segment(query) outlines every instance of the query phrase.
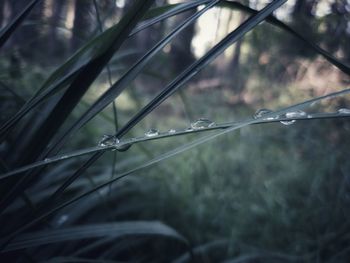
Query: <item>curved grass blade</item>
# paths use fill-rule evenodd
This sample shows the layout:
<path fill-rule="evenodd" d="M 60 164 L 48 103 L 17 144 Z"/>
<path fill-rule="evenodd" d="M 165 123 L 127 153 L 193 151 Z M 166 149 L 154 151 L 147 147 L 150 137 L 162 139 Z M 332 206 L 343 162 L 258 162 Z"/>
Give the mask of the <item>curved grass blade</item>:
<path fill-rule="evenodd" d="M 142 170 L 190 149 L 223 135 L 244 127 L 248 125 L 258 123 L 261 119 L 254 119 L 253 118 L 229 127 L 217 133 L 199 138 L 185 145 L 180 146 L 137 167 L 121 174 L 115 178 L 104 183 L 103 183 L 87 192 L 76 197 L 42 214 L 31 221 L 20 227 L 4 240 L 2 248 L 5 248 L 12 239 L 20 233 L 33 226 L 60 210 L 94 193 L 99 190 L 104 188 L 134 173 Z M 334 97 L 334 94 L 350 93 L 350 89 L 342 91 L 317 98 L 307 101 L 273 112 L 264 115 L 264 118 L 275 117 L 290 111 L 300 110 L 322 99 L 327 98 Z M 92 158 L 81 167 L 81 173 L 90 166 L 91 163 L 102 155 L 102 151 L 94 154 Z M 265 122 L 271 122 L 270 120 Z"/>
<path fill-rule="evenodd" d="M 101 21 L 97 0 L 93 0 L 93 2 L 96 14 L 97 23 L 100 31 L 103 32 L 103 25 Z M 114 120 L 115 131 L 117 132 L 118 128 L 118 116 L 117 109 L 115 101 L 113 101 L 112 105 L 112 109 Z M 111 166 L 112 167 L 111 174 L 111 178 L 113 178 L 115 174 L 115 168 L 117 160 L 117 154 L 118 153 L 114 152 L 112 161 Z M 109 85 L 110 87 L 109 88 L 113 85 L 111 71 L 109 63 L 107 66 L 107 72 Z M 110 187 L 110 192 L 111 190 L 112 184 Z"/>
<path fill-rule="evenodd" d="M 324 113 L 308 114 L 308 116 L 302 117 L 284 118 L 280 118 L 272 120 L 268 118 L 274 118 L 276 112 L 272 112 L 271 115 L 264 114 L 264 119 L 260 119 L 248 124 L 247 120 L 243 121 L 218 124 L 214 126 L 196 130 L 178 129 L 176 132 L 170 133 L 169 132 L 159 133 L 159 135 L 150 137 L 141 137 L 123 140 L 118 144 L 114 146 L 109 146 L 103 147 L 97 146 L 74 151 L 60 155 L 54 156 L 41 161 L 35 162 L 33 163 L 0 175 L 0 180 L 2 180 L 38 167 L 40 167 L 59 162 L 78 157 L 95 153 L 101 154 L 107 151 L 114 151 L 119 148 L 123 148 L 131 144 L 133 145 L 141 142 L 155 140 L 177 136 L 193 134 L 193 133 L 206 132 L 214 130 L 222 129 L 226 129 L 243 123 L 247 124 L 239 128 L 249 125 L 254 124 L 265 124 L 277 122 L 300 121 L 307 121 L 325 119 L 350 118 L 350 114 L 328 113 Z M 281 114 L 286 111 L 277 111 Z M 77 177 L 75 177 L 69 184 L 73 182 Z"/>
<path fill-rule="evenodd" d="M 280 253 L 266 252 L 264 253 L 254 253 L 247 255 L 243 255 L 238 257 L 234 259 L 225 260 L 223 263 L 235 263 L 256 262 L 305 262 L 309 262 L 312 258 L 310 255 L 300 256 L 289 255 Z"/>
<path fill-rule="evenodd" d="M 165 132 L 153 137 L 141 137 L 122 140 L 117 145 L 103 146 L 105 147 L 98 146 L 87 148 L 45 159 L 45 160 L 36 162 L 26 166 L 16 169 L 4 174 L 0 175 L 0 180 L 2 180 L 31 169 L 69 159 L 84 155 L 93 154 L 91 153 L 101 154 L 106 151 L 115 150 L 119 148 L 123 148 L 127 145 L 132 144 L 136 144 L 141 142 L 176 136 L 192 134 L 194 133 L 210 131 L 220 129 L 229 129 L 233 127 L 244 127 L 253 124 L 264 124 L 284 121 L 299 120 L 309 121 L 319 119 L 323 119 L 346 118 L 350 117 L 350 114 L 332 113 L 320 113 L 310 114 L 307 116 L 288 118 L 284 117 L 278 117 L 286 113 L 304 109 L 322 100 L 333 98 L 344 95 L 350 94 L 350 89 L 345 89 L 340 91 L 331 93 L 296 104 L 270 113 L 264 114 L 263 118 L 251 119 L 240 121 L 218 124 L 198 130 L 194 129 L 189 130 L 187 129 L 179 129 L 173 133 Z"/>
<path fill-rule="evenodd" d="M 33 1 L 29 3 L 19 15 L 4 28 L 0 30 L 0 48 L 3 46 L 13 33 L 23 21 L 35 6 L 40 0 L 33 0 Z"/>
<path fill-rule="evenodd" d="M 89 88 L 115 53 L 125 41 L 132 30 L 140 20 L 144 14 L 156 0 L 148 0 L 144 1 L 138 0 L 134 4 L 130 11 L 126 13 L 117 26 L 107 31 L 106 39 L 99 46 L 94 48 L 99 48 L 94 58 L 80 70 L 79 74 L 74 79 L 45 120 L 27 145 L 25 153 L 19 163 L 30 163 L 39 157 L 42 152 L 72 111 Z M 32 174 L 28 174 L 23 178 L 17 182 L 13 186 L 0 202 L 0 211 L 3 211 L 11 202 L 15 198 L 23 191 L 30 180 Z"/>
<path fill-rule="evenodd" d="M 340 61 L 328 52 L 323 49 L 312 41 L 284 23 L 272 15 L 267 17 L 266 21 L 271 24 L 278 27 L 283 30 L 292 35 L 300 40 L 307 46 L 322 56 L 332 64 L 346 74 L 350 76 L 350 66 Z M 219 4 L 223 7 L 235 9 L 251 14 L 256 14 L 258 11 L 244 5 L 238 2 L 223 1 Z"/>
<path fill-rule="evenodd" d="M 125 261 L 121 261 L 98 259 L 94 259 L 75 257 L 56 257 L 48 260 L 45 260 L 45 263 L 125 263 Z"/>
<path fill-rule="evenodd" d="M 71 135 L 99 113 L 112 102 L 116 99 L 127 86 L 130 82 L 134 80 L 145 67 L 149 61 L 171 41 L 175 37 L 184 29 L 190 24 L 192 23 L 199 17 L 208 10 L 217 4 L 220 0 L 216 0 L 211 2 L 207 6 L 187 19 L 181 24 L 174 29 L 170 34 L 159 42 L 132 66 L 127 72 L 104 93 L 72 126 L 68 128 L 64 134 L 59 138 L 56 141 L 53 145 L 50 150 L 46 155 L 48 155 L 53 151 L 61 146 L 70 135 Z"/>
<path fill-rule="evenodd" d="M 130 36 L 132 36 L 137 33 L 152 25 L 164 20 L 168 18 L 176 15 L 193 9 L 198 7 L 198 6 L 210 3 L 213 0 L 200 0 L 196 1 L 189 1 L 185 3 L 184 3 L 169 5 L 166 7 L 160 7 L 152 9 L 147 13 L 146 14 L 144 18 L 148 18 L 152 17 L 152 15 L 156 14 L 161 13 L 161 11 L 169 10 L 162 14 L 149 20 L 137 27 L 133 30 Z"/>
<path fill-rule="evenodd" d="M 184 254 L 178 258 L 171 262 L 174 263 L 188 263 L 192 262 L 193 257 L 198 260 L 201 259 L 205 258 L 207 261 L 210 260 L 210 262 L 217 262 L 220 260 L 216 257 L 224 257 L 227 252 L 228 246 L 229 248 L 229 244 L 228 240 L 217 240 L 195 247 L 192 249 L 193 253 L 192 255 L 188 252 Z M 215 260 L 213 259 L 215 254 L 216 255 Z"/>
<path fill-rule="evenodd" d="M 4 238 L 0 247 L 5 250 L 8 245 L 10 241 L 20 233 L 31 227 L 35 225 L 41 221 L 47 218 L 56 212 L 92 194 L 96 193 L 96 191 L 100 190 L 121 179 L 129 175 L 142 170 L 169 158 L 203 143 L 213 139 L 219 136 L 240 128 L 243 127 L 249 123 L 252 123 L 256 120 L 252 119 L 252 120 L 240 125 L 231 127 L 219 133 L 201 138 L 194 141 L 188 144 L 179 147 L 153 159 L 148 162 L 126 172 L 122 173 L 117 177 L 102 184 L 62 204 L 55 207 L 47 212 L 43 213 L 27 223 L 18 228 L 7 237 Z M 94 161 L 94 159 L 98 158 L 102 155 L 100 151 L 99 153 L 97 153 L 86 163 L 80 169 L 84 171 L 89 165 L 90 160 Z"/>
<path fill-rule="evenodd" d="M 274 0 L 259 12 L 249 18 L 244 22 L 236 29 L 229 34 L 209 51 L 201 58 L 195 62 L 184 71 L 178 76 L 160 93 L 148 104 L 142 109 L 125 125 L 120 129 L 116 135 L 117 139 L 118 138 L 122 137 L 140 121 L 158 106 L 187 82 L 194 76 L 202 69 L 212 61 L 224 51 L 231 45 L 242 37 L 265 19 L 269 15 L 275 10 L 283 4 L 287 0 Z"/>
<path fill-rule="evenodd" d="M 177 240 L 187 245 L 188 241 L 172 228 L 160 222 L 152 221 L 130 221 L 128 222 L 116 223 L 89 225 L 78 226 L 60 229 L 47 230 L 40 232 L 30 233 L 19 236 L 8 245 L 4 252 L 13 251 L 21 249 L 30 248 L 54 243 L 92 238 L 110 237 L 121 238 L 128 236 L 150 235 L 163 236 Z"/>
<path fill-rule="evenodd" d="M 119 25 L 117 24 L 88 42 L 85 46 L 80 49 L 73 55 L 61 66 L 51 74 L 51 75 L 37 92 L 27 102 L 17 113 L 2 126 L 0 128 L 0 141 L 2 141 L 11 128 L 23 117 L 36 106 L 63 89 L 78 75 L 80 70 L 90 61 L 96 51 L 99 52 L 101 48 L 94 48 L 101 45 L 100 43 Z M 132 36 L 141 31 L 157 23 L 170 17 L 197 7 L 202 4 L 203 4 L 213 1 L 211 0 L 204 0 L 200 1 L 195 1 L 177 5 L 173 8 L 160 16 L 146 22 L 137 27 L 131 32 L 129 36 Z"/>

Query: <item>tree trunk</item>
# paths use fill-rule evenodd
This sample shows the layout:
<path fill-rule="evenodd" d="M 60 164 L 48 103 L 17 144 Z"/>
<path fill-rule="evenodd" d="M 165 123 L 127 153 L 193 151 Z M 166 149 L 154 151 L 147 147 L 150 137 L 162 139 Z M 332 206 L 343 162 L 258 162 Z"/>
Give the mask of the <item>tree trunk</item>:
<path fill-rule="evenodd" d="M 193 37 L 195 33 L 195 25 L 196 24 L 192 23 L 175 38 L 171 44 L 171 48 L 170 55 L 171 61 L 173 74 L 177 74 L 183 70 L 187 66 L 194 62 L 195 58 L 192 52 L 191 46 Z M 175 26 L 182 22 L 190 15 L 195 14 L 193 13 L 197 11 L 191 11 L 191 13 L 181 14 L 177 15 L 175 21 L 176 19 Z"/>
<path fill-rule="evenodd" d="M 293 22 L 293 27 L 299 32 L 306 36 L 310 39 L 315 41 L 317 37 L 317 29 L 314 24 L 315 20 L 314 14 L 319 0 L 297 0 L 294 6 L 292 14 Z M 304 46 L 305 45 L 300 45 L 300 42 L 294 38 L 288 37 L 288 43 L 293 47 L 295 54 L 293 55 L 300 55 L 306 57 L 311 57 L 314 53 L 309 48 Z"/>
<path fill-rule="evenodd" d="M 233 57 L 229 68 L 231 69 L 232 79 L 232 83 L 234 83 L 234 84 L 233 88 L 236 94 L 240 96 L 244 88 L 243 81 L 243 80 L 240 73 L 240 63 L 241 51 L 242 39 L 241 39 L 237 41 L 235 46 L 234 51 Z"/>
<path fill-rule="evenodd" d="M 71 42 L 71 47 L 73 51 L 74 51 L 81 46 L 81 44 L 85 42 L 88 37 L 89 37 L 91 29 L 91 20 L 92 20 L 90 16 L 92 9 L 92 0 L 75 0 L 74 21 L 73 26 L 73 30 Z"/>
<path fill-rule="evenodd" d="M 63 44 L 60 39 L 58 35 L 59 28 L 61 19 L 62 19 L 62 14 L 64 6 L 64 1 L 62 0 L 53 0 L 52 3 L 52 15 L 50 18 L 50 28 L 48 34 L 49 40 L 48 38 L 49 43 L 50 51 L 51 54 L 54 58 L 59 56 L 63 51 L 62 48 Z"/>

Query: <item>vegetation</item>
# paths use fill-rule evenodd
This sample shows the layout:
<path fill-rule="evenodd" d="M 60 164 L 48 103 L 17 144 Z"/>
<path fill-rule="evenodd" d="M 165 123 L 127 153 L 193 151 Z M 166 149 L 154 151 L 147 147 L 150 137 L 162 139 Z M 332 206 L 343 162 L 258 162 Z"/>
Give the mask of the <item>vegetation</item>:
<path fill-rule="evenodd" d="M 325 262 L 348 262 L 350 257 L 349 170 L 348 154 L 350 125 L 349 84 L 350 5 L 348 1 L 297 0 L 293 3 L 285 0 L 253 1 L 197 0 L 193 1 L 141 0 L 128 1 L 92 0 L 59 1 L 49 0 L 4 1 L 0 2 L 0 68 L 1 108 L 0 131 L 0 221 L 1 225 L 0 258 L 5 262 Z"/>

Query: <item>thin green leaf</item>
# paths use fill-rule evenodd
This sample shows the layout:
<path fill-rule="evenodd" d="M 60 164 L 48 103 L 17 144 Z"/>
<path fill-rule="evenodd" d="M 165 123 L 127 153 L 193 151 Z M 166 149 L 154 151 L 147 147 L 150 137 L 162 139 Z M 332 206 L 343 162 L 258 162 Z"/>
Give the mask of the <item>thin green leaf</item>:
<path fill-rule="evenodd" d="M 174 263 L 188 263 L 192 262 L 192 257 L 193 257 L 198 260 L 203 259 L 210 260 L 210 262 L 218 262 L 220 261 L 226 256 L 229 242 L 227 241 L 229 240 L 217 240 L 210 242 L 196 247 L 192 249 L 192 255 L 188 252 L 184 254 L 178 258 L 171 262 Z"/>
<path fill-rule="evenodd" d="M 94 58 L 82 68 L 69 86 L 66 91 L 60 99 L 27 145 L 26 150 L 21 156 L 23 157 L 16 163 L 30 163 L 39 157 L 42 152 L 72 111 L 89 88 L 115 53 L 127 38 L 131 31 L 154 2 L 154 0 L 143 1 L 139 0 L 133 6 L 124 16 L 117 26 L 112 29 L 107 31 L 104 41 L 94 48 L 99 48 L 94 54 Z M 32 175 L 28 174 L 15 184 L 3 198 L 0 203 L 0 211 L 3 211 L 11 202 L 15 198 L 26 188 Z"/>
<path fill-rule="evenodd" d="M 207 6 L 187 19 L 173 30 L 168 36 L 163 39 L 158 43 L 149 51 L 132 66 L 129 70 L 100 97 L 71 127 L 67 128 L 65 133 L 59 138 L 56 141 L 45 155 L 49 155 L 53 151 L 63 145 L 63 144 L 67 138 L 79 129 L 90 120 L 99 113 L 119 96 L 124 89 L 134 80 L 145 67 L 149 61 L 171 41 L 175 37 L 184 29 L 193 22 L 204 13 L 211 8 L 217 4 L 220 0 L 216 0 L 211 2 Z"/>
<path fill-rule="evenodd" d="M 21 13 L 4 28 L 0 31 L 0 48 L 2 47 L 14 32 L 20 25 L 23 21 L 28 15 L 35 6 L 40 0 L 34 0 L 28 4 Z"/>
<path fill-rule="evenodd" d="M 202 57 L 191 65 L 171 82 L 169 85 L 150 102 L 133 117 L 132 117 L 130 121 L 120 129 L 116 135 L 117 139 L 124 135 L 146 116 L 157 107 L 165 100 L 185 84 L 202 69 L 212 61 L 224 51 L 231 45 L 242 37 L 265 19 L 269 15 L 275 10 L 283 4 L 287 0 L 275 0 L 266 6 L 266 7 L 256 14 L 252 16 L 243 23 L 236 29 L 229 34 Z"/>
<path fill-rule="evenodd" d="M 94 193 L 99 190 L 109 186 L 111 184 L 134 173 L 142 170 L 190 149 L 223 135 L 244 127 L 251 124 L 259 123 L 263 118 L 253 119 L 253 118 L 229 127 L 224 130 L 212 135 L 204 136 L 191 142 L 174 149 L 143 164 L 135 168 L 120 174 L 115 178 L 94 188 L 87 192 L 74 198 L 43 213 L 16 230 L 4 241 L 3 248 L 7 245 L 10 240 L 20 233 L 50 216 L 56 212 Z M 264 115 L 264 118 L 275 117 L 279 116 L 290 111 L 300 110 L 322 99 L 334 97 L 346 93 L 350 93 L 350 89 L 345 90 L 317 98 L 304 102 L 273 112 Z M 102 155 L 101 151 L 94 154 L 80 169 L 81 174 L 93 162 Z M 268 120 L 265 122 L 272 122 Z"/>
<path fill-rule="evenodd" d="M 142 235 L 151 236 L 149 235 L 163 236 L 169 238 L 175 239 L 183 243 L 188 244 L 187 240 L 173 229 L 166 225 L 160 222 L 144 221 L 130 221 L 129 222 L 115 223 L 90 225 L 86 225 L 59 229 L 47 230 L 40 232 L 30 233 L 19 236 L 8 245 L 4 252 L 5 252 L 28 248 L 61 242 L 94 238 L 108 237 L 121 238 L 127 236 L 137 236 Z"/>
<path fill-rule="evenodd" d="M 92 259 L 76 257 L 56 257 L 48 260 L 45 260 L 45 263 L 126 263 L 123 261 L 106 260 L 96 259 Z"/>
<path fill-rule="evenodd" d="M 267 253 L 254 253 L 247 255 L 242 255 L 237 257 L 237 258 L 226 260 L 222 263 L 242 263 L 259 261 L 266 262 L 282 262 L 280 263 L 287 262 L 309 262 L 310 259 L 311 261 L 311 257 L 307 255 L 308 256 L 298 256 L 290 255 L 279 253 L 265 252 Z"/>
<path fill-rule="evenodd" d="M 147 13 L 146 12 L 145 18 L 149 18 L 156 14 L 161 13 L 162 10 L 166 12 L 162 14 L 147 21 L 139 26 L 135 28 L 131 34 L 131 36 L 137 33 L 154 24 L 164 20 L 175 15 L 191 10 L 198 7 L 198 6 L 210 3 L 213 0 L 200 0 L 196 1 L 189 1 L 184 3 L 178 4 L 170 5 L 166 8 L 160 7 L 152 9 Z"/>
<path fill-rule="evenodd" d="M 13 117 L 0 127 L 0 141 L 2 141 L 11 128 L 32 109 L 55 94 L 67 87 L 87 64 L 93 58 L 99 54 L 95 52 L 100 52 L 102 47 L 102 42 L 109 38 L 109 35 L 119 26 L 117 24 L 91 40 L 74 54 L 63 64 L 56 70 L 55 70 L 41 87 Z M 172 9 L 163 14 L 144 23 L 134 29 L 129 36 L 132 36 L 141 31 L 163 20 L 175 15 L 192 9 L 202 4 L 208 3 L 213 0 L 203 0 L 201 1 L 194 1 L 187 3 L 177 5 Z"/>
<path fill-rule="evenodd" d="M 253 124 L 264 124 L 284 121 L 299 120 L 308 121 L 320 119 L 349 118 L 350 114 L 334 113 L 316 113 L 298 117 L 288 118 L 281 115 L 286 113 L 305 109 L 305 108 L 322 100 L 333 98 L 340 96 L 345 95 L 350 93 L 350 89 L 343 90 L 318 97 L 269 113 L 263 115 L 263 118 L 251 119 L 253 118 L 246 119 L 241 121 L 229 122 L 215 125 L 201 129 L 178 129 L 173 133 L 166 132 L 150 137 L 145 136 L 141 137 L 122 140 L 116 145 L 104 146 L 105 147 L 98 146 L 87 148 L 45 159 L 45 160 L 36 162 L 26 166 L 16 169 L 4 174 L 0 175 L 0 180 L 2 180 L 12 176 L 34 168 L 50 164 L 84 155 L 95 153 L 101 154 L 102 153 L 109 150 L 114 150 L 119 148 L 123 148 L 127 145 L 153 140 L 158 140 L 162 138 L 166 138 L 176 136 L 192 134 L 194 133 L 210 131 L 220 129 L 229 129 L 233 127 L 244 127 Z"/>

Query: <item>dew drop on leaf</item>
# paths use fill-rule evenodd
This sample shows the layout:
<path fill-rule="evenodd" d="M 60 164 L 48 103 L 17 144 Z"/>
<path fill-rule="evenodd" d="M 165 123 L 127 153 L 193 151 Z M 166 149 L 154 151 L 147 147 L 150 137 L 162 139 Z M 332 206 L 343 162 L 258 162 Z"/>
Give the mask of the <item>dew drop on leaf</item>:
<path fill-rule="evenodd" d="M 289 112 L 287 112 L 284 116 L 284 117 L 289 118 L 298 118 L 307 117 L 307 115 L 304 111 L 298 110 L 297 111 Z M 297 121 L 295 120 L 287 120 L 285 121 L 279 121 L 284 125 L 291 125 L 295 123 Z"/>
<path fill-rule="evenodd" d="M 99 141 L 98 146 L 103 147 L 111 146 L 115 145 L 120 142 L 119 141 L 118 138 L 114 137 L 116 136 L 110 135 L 103 135 L 102 139 Z"/>
<path fill-rule="evenodd" d="M 191 123 L 191 128 L 195 130 L 202 129 L 214 126 L 215 124 L 214 122 L 208 119 L 202 118 L 201 118 L 197 120 L 196 121 Z"/>
<path fill-rule="evenodd" d="M 159 135 L 159 131 L 156 129 L 152 128 L 148 130 L 145 134 L 146 137 L 153 137 Z"/>
<path fill-rule="evenodd" d="M 295 120 L 292 120 L 288 121 L 280 121 L 281 124 L 289 126 L 287 125 L 291 125 L 295 123 L 297 121 Z"/>
<path fill-rule="evenodd" d="M 288 112 L 284 115 L 288 118 L 299 118 L 307 116 L 307 115 L 304 111 L 298 110 L 299 111 Z"/>
<path fill-rule="evenodd" d="M 123 152 L 128 150 L 132 145 L 131 143 L 125 143 L 127 144 L 119 145 L 117 144 L 115 148 L 115 150 L 120 151 L 118 152 Z"/>
<path fill-rule="evenodd" d="M 263 108 L 264 109 L 260 109 L 258 110 L 254 113 L 253 118 L 256 119 L 263 117 L 263 115 L 273 112 L 271 110 Z"/>
<path fill-rule="evenodd" d="M 340 108 L 340 110 L 339 108 L 337 112 L 340 114 L 350 114 L 350 109 L 344 108 Z"/>

